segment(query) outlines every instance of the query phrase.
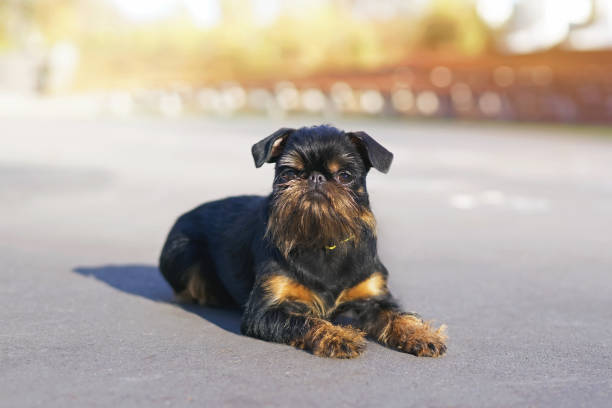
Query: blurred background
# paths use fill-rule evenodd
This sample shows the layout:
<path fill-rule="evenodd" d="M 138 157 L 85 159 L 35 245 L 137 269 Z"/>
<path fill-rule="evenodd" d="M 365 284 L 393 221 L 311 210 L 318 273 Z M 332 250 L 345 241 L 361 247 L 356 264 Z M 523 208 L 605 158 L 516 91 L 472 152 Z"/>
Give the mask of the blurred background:
<path fill-rule="evenodd" d="M 612 372 L 612 250 L 612 0 L 0 0 L 0 295 L 7 307 L 0 307 L 0 406 L 22 407 L 147 406 L 436 406 L 492 406 L 609 407 Z M 157 260 L 167 233 L 178 215 L 206 201 L 239 194 L 270 194 L 273 166 L 255 169 L 250 151 L 252 144 L 282 127 L 299 127 L 329 122 L 345 130 L 364 130 L 396 155 L 389 175 L 373 171 L 367 176 L 370 201 L 377 220 L 379 254 L 390 272 L 391 289 L 407 308 L 450 327 L 449 353 L 444 359 L 424 362 L 369 343 L 366 355 L 347 364 L 325 361 L 287 347 L 238 336 L 240 316 L 203 308 L 184 309 L 173 303 L 171 290 L 157 270 Z"/>
<path fill-rule="evenodd" d="M 0 115 L 66 115 L 98 116 L 160 115 L 171 118 L 186 115 L 228 116 L 238 114 L 264 115 L 278 117 L 295 114 L 319 115 L 328 118 L 351 116 L 458 118 L 515 121 L 610 123 L 612 116 L 612 1 L 599 0 L 181 0 L 0 0 Z"/>

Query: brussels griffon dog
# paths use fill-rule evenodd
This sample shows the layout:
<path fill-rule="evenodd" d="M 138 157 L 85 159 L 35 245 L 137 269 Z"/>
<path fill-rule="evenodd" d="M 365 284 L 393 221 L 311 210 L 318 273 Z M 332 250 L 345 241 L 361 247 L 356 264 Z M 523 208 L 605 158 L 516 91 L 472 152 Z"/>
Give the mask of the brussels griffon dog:
<path fill-rule="evenodd" d="M 181 216 L 170 231 L 160 258 L 160 270 L 180 299 L 205 305 L 243 308 L 241 331 L 246 335 L 269 341 L 283 343 L 307 350 L 318 356 L 352 359 L 364 351 L 366 335 L 388 347 L 418 356 L 440 356 L 446 352 L 444 328 L 434 329 L 416 314 L 402 311 L 387 287 L 388 271 L 378 258 L 375 219 L 371 211 L 366 186 L 366 176 L 371 166 L 386 174 L 394 156 L 365 132 L 344 132 L 328 125 L 295 129 L 283 128 L 252 146 L 252 153 L 256 167 L 275 162 L 273 190 L 270 196 L 238 196 L 204 204 Z M 351 325 L 338 325 L 340 317 L 350 316 Z"/>

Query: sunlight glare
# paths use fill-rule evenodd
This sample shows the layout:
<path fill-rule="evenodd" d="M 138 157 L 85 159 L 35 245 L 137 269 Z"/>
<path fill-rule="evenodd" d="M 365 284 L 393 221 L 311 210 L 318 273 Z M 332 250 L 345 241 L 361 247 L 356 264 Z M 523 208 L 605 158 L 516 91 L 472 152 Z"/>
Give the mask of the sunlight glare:
<path fill-rule="evenodd" d="M 513 13 L 514 9 L 514 0 L 478 0 L 476 4 L 476 9 L 479 15 L 486 23 L 488 25 L 493 28 L 498 28 L 504 25 L 509 20 Z"/>
<path fill-rule="evenodd" d="M 178 1 L 176 0 L 131 0 L 127 1 L 123 0 L 111 0 L 117 9 L 127 18 L 131 20 L 142 22 L 157 20 L 167 16 L 176 8 Z"/>

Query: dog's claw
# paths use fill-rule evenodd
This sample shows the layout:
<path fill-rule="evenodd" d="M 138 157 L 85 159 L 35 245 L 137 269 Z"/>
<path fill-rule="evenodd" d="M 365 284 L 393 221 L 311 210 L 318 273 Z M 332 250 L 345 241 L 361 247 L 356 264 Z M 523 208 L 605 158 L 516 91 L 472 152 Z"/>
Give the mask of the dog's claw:
<path fill-rule="evenodd" d="M 389 333 L 385 339 L 385 344 L 398 349 L 401 351 L 417 356 L 430 357 L 437 357 L 443 355 L 447 349 L 445 343 L 446 337 L 445 332 L 445 326 L 441 326 L 438 330 L 432 329 L 430 325 L 419 320 L 410 315 L 405 315 L 392 321 Z"/>
<path fill-rule="evenodd" d="M 312 345 L 312 350 L 313 354 L 323 357 L 342 358 L 353 358 L 359 356 L 365 349 L 366 343 L 363 332 L 349 327 L 342 327 L 329 325 L 321 335 L 320 337 L 316 339 Z"/>

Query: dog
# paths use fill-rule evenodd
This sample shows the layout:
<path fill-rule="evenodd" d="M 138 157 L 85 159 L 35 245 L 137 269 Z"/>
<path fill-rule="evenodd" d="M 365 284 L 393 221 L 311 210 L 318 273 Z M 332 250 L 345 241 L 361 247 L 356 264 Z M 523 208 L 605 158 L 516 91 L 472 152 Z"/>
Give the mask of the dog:
<path fill-rule="evenodd" d="M 209 306 L 238 307 L 242 310 L 241 332 L 247 336 L 290 345 L 323 357 L 354 358 L 364 351 L 367 337 L 393 349 L 419 356 L 439 357 L 446 352 L 445 326 L 435 329 L 417 314 L 403 311 L 387 287 L 388 272 L 377 254 L 376 222 L 371 210 L 366 185 L 366 176 L 372 167 L 383 173 L 388 172 L 394 155 L 364 132 L 345 132 L 329 125 L 322 125 L 296 129 L 282 128 L 252 146 L 252 154 L 257 169 L 265 163 L 276 163 L 272 194 L 268 196 L 237 196 L 203 204 L 181 216 L 170 231 L 160 257 L 160 270 L 180 300 Z M 350 325 L 337 323 L 343 318 L 350 319 Z"/>

